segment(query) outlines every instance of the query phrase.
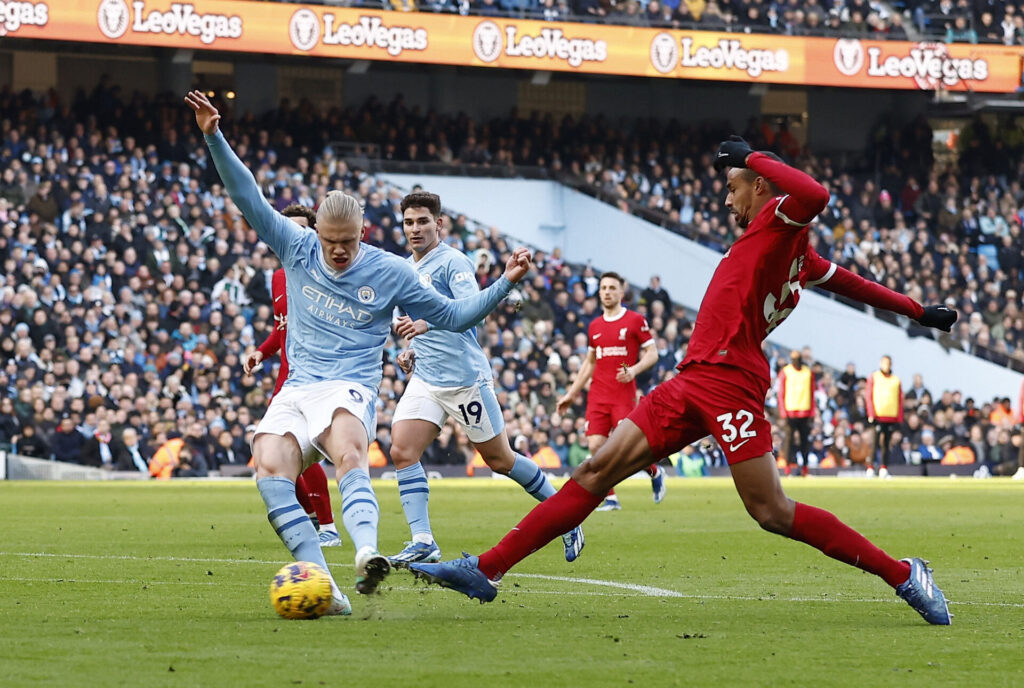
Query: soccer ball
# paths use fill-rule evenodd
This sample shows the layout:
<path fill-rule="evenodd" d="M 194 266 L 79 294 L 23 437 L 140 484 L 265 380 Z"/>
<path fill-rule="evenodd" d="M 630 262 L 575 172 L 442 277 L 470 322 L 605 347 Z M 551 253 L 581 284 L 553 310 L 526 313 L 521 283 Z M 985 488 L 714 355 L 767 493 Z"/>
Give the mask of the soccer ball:
<path fill-rule="evenodd" d="M 279 615 L 287 619 L 315 619 L 325 613 L 332 603 L 332 593 L 330 579 L 328 572 L 315 563 L 300 561 L 288 564 L 281 568 L 273 578 L 270 589 L 270 595 L 273 606 Z"/>

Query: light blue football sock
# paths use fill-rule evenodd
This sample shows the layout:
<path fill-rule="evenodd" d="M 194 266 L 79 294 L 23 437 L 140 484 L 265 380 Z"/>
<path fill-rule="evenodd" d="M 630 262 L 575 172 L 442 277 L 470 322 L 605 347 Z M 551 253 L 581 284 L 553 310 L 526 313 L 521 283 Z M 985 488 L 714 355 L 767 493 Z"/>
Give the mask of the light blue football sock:
<path fill-rule="evenodd" d="M 266 477 L 257 480 L 257 487 L 266 506 L 270 523 L 296 561 L 308 561 L 316 564 L 330 572 L 322 552 L 316 530 L 295 496 L 295 482 L 283 477 Z M 332 575 L 332 588 L 336 595 L 340 595 Z"/>
<path fill-rule="evenodd" d="M 544 501 L 556 493 L 555 489 L 544 473 L 536 463 L 520 454 L 516 453 L 514 464 L 508 476 L 523 487 L 525 491 L 539 501 Z"/>
<path fill-rule="evenodd" d="M 339 489 L 342 499 L 342 521 L 353 542 L 356 552 L 367 546 L 377 550 L 377 542 L 379 515 L 379 506 L 367 472 L 363 469 L 353 469 L 343 476 L 339 484 Z"/>
<path fill-rule="evenodd" d="M 412 465 L 396 471 L 398 480 L 398 487 L 402 506 L 414 541 L 419 542 L 429 537 L 429 541 L 433 542 L 428 510 L 429 494 L 429 488 L 425 472 L 420 461 Z"/>

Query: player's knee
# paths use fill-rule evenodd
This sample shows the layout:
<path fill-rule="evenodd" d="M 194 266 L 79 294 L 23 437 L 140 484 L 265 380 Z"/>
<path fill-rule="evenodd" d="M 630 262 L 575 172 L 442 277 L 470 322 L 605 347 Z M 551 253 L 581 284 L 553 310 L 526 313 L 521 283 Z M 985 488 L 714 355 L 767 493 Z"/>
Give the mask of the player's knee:
<path fill-rule="evenodd" d="M 396 444 L 391 446 L 390 456 L 394 464 L 397 469 L 403 469 L 408 467 L 415 463 L 418 458 L 411 449 Z"/>
<path fill-rule="evenodd" d="M 342 475 L 352 470 L 359 469 L 367 470 L 368 466 L 368 458 L 361 452 L 357 449 L 353 447 L 341 451 L 336 460 L 336 465 L 339 471 Z"/>
<path fill-rule="evenodd" d="M 769 532 L 785 535 L 789 532 L 793 518 L 786 507 L 786 500 L 771 499 L 769 500 L 747 502 L 745 505 L 748 512 L 761 528 Z"/>
<path fill-rule="evenodd" d="M 485 464 L 493 471 L 507 476 L 511 471 L 515 462 L 515 458 L 509 451 L 507 454 L 501 453 L 491 453 L 481 454 Z"/>

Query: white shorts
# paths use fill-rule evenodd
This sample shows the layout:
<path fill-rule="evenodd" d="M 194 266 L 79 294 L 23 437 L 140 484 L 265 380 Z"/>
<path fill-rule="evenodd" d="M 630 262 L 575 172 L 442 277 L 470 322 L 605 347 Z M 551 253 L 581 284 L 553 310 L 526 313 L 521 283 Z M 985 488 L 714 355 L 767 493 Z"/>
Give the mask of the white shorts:
<path fill-rule="evenodd" d="M 505 423 L 491 383 L 484 382 L 468 387 L 439 387 L 427 384 L 414 375 L 409 382 L 397 406 L 392 419 L 392 424 L 405 420 L 424 420 L 441 427 L 450 415 L 465 431 L 470 441 L 477 444 L 491 440 L 504 430 Z"/>
<path fill-rule="evenodd" d="M 336 410 L 343 408 L 361 421 L 367 434 L 367 443 L 373 442 L 376 434 L 376 423 L 375 394 L 361 384 L 343 381 L 323 381 L 306 385 L 285 387 L 274 397 L 265 414 L 257 426 L 254 437 L 264 433 L 284 436 L 290 432 L 299 443 L 303 459 L 302 471 L 310 466 L 321 454 L 326 455 L 318 441 L 319 436 L 330 426 Z"/>

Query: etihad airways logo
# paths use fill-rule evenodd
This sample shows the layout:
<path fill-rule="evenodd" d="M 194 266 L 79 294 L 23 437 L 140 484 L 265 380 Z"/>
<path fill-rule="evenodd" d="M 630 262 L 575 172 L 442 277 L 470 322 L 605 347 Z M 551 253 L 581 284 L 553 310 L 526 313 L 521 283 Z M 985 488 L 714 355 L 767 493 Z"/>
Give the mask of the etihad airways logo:
<path fill-rule="evenodd" d="M 321 43 L 326 46 L 364 47 L 383 50 L 392 57 L 396 57 L 407 51 L 423 51 L 428 48 L 429 40 L 427 29 L 393 24 L 386 24 L 382 18 L 375 16 L 361 16 L 354 24 L 339 20 L 333 12 L 325 12 L 321 19 L 313 10 L 301 9 L 293 13 L 289 26 L 289 35 L 294 48 L 307 52 Z"/>
<path fill-rule="evenodd" d="M 684 36 L 677 42 L 674 36 L 667 32 L 660 32 L 654 36 L 650 45 L 649 54 L 650 61 L 655 70 L 663 74 L 671 74 L 677 67 L 713 70 L 736 70 L 744 72 L 752 78 L 756 78 L 767 72 L 784 72 L 789 69 L 790 59 L 788 51 L 784 50 L 757 49 L 745 47 L 741 39 L 721 39 L 714 45 L 696 45 L 693 36 Z"/>
<path fill-rule="evenodd" d="M 125 0 L 101 0 L 97 8 L 97 25 L 102 34 L 111 40 L 121 38 L 129 29 L 134 33 L 142 34 L 187 35 L 199 38 L 202 43 L 209 45 L 220 39 L 240 39 L 244 30 L 242 16 L 197 12 L 195 4 L 173 2 L 168 9 L 151 9 L 145 0 L 136 0 L 129 5 Z"/>
<path fill-rule="evenodd" d="M 310 285 L 304 285 L 301 290 L 302 295 L 310 302 L 306 304 L 306 310 L 315 317 L 333 324 L 351 328 L 356 327 L 356 323 L 369 323 L 373 317 L 372 311 L 356 306 L 343 299 L 339 299 Z M 375 295 L 370 287 L 361 287 L 358 296 L 359 300 L 365 302 L 372 301 Z"/>
<path fill-rule="evenodd" d="M 517 24 L 507 24 L 503 29 L 493 21 L 487 20 L 479 23 L 473 32 L 472 41 L 474 53 L 479 60 L 486 63 L 492 63 L 502 56 L 560 60 L 572 67 L 579 67 L 585 62 L 605 62 L 608 57 L 607 41 L 584 38 L 567 37 L 561 28 L 543 28 L 534 35 L 521 30 Z"/>
<path fill-rule="evenodd" d="M 45 26 L 49 19 L 49 8 L 46 3 L 20 2 L 16 1 L 6 2 L 0 0 L 0 37 L 16 32 L 23 26 Z"/>
<path fill-rule="evenodd" d="M 907 49 L 898 44 L 894 47 L 870 46 L 865 49 L 861 41 L 854 39 L 839 39 L 836 43 L 833 53 L 834 64 L 839 72 L 846 76 L 855 76 L 863 72 L 868 78 L 912 78 L 921 90 L 932 90 L 940 86 L 953 87 L 967 81 L 983 81 L 988 79 L 990 71 L 988 61 L 982 58 L 956 58 L 951 56 L 949 46 L 941 43 L 919 43 Z"/>

